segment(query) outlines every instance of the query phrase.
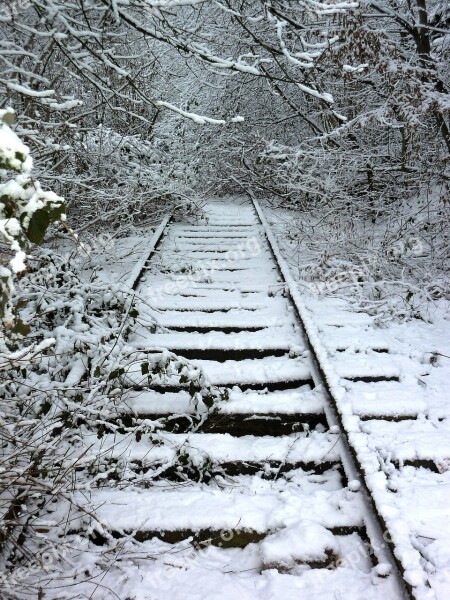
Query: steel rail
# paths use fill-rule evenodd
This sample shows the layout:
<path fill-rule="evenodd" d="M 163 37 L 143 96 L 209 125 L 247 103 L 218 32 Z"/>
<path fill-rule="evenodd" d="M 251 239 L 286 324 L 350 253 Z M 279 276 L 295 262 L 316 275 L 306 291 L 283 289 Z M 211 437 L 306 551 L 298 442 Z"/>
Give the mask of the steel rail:
<path fill-rule="evenodd" d="M 317 338 L 313 322 L 309 314 L 290 271 L 288 264 L 282 255 L 275 237 L 259 203 L 251 191 L 246 190 L 252 202 L 257 215 L 260 221 L 267 241 L 278 270 L 285 283 L 285 289 L 293 305 L 304 334 L 305 342 L 310 353 L 313 366 L 313 376 L 316 385 L 323 385 L 328 403 L 327 417 L 331 425 L 336 424 L 339 428 L 345 454 L 342 458 L 348 476 L 359 482 L 366 506 L 367 514 L 371 516 L 370 522 L 366 522 L 367 533 L 377 555 L 393 566 L 393 571 L 400 596 L 407 600 L 414 600 L 416 596 L 413 588 L 404 578 L 405 569 L 400 559 L 396 558 L 395 551 L 396 547 L 385 521 L 378 511 L 375 500 L 365 478 L 363 466 L 360 461 L 354 447 L 351 443 L 339 408 L 337 384 L 337 376 L 328 366 L 326 352 Z"/>
<path fill-rule="evenodd" d="M 130 275 L 125 283 L 126 287 L 134 291 L 136 290 L 142 275 L 145 265 L 154 253 L 164 233 L 167 226 L 170 222 L 173 215 L 169 212 L 163 219 L 152 235 L 149 242 L 149 246 L 133 268 Z"/>

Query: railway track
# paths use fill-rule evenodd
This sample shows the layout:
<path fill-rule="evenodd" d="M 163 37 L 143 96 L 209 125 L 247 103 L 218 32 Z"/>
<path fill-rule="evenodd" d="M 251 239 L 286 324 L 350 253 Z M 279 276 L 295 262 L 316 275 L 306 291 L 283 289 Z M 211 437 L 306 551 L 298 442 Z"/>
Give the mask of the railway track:
<path fill-rule="evenodd" d="M 157 252 L 137 266 L 130 283 L 137 291 L 140 320 L 128 342 L 139 352 L 168 349 L 199 367 L 213 386 L 228 390 L 228 398 L 192 428 L 193 405 L 186 387 L 164 376 L 144 384 L 140 370 L 129 374 L 124 400 L 127 410 L 142 422 L 164 420 L 163 445 L 154 445 L 151 436 L 137 440 L 110 433 L 101 442 L 113 460 L 126 460 L 131 468 L 139 469 L 142 477 L 132 490 L 105 486 L 91 494 L 99 516 L 111 526 L 117 536 L 130 535 L 144 544 L 155 561 L 137 575 L 150 599 L 197 598 L 292 599 L 397 599 L 411 597 L 411 589 L 404 583 L 402 565 L 394 556 L 391 539 L 366 487 L 358 457 L 345 434 L 333 398 L 333 390 L 301 312 L 300 300 L 290 285 L 290 275 L 257 202 L 231 204 L 212 202 L 204 209 L 208 219 L 195 224 L 165 221 L 154 236 Z M 146 481 L 146 467 L 160 466 L 160 476 Z M 176 455 L 186 468 L 168 469 Z"/>

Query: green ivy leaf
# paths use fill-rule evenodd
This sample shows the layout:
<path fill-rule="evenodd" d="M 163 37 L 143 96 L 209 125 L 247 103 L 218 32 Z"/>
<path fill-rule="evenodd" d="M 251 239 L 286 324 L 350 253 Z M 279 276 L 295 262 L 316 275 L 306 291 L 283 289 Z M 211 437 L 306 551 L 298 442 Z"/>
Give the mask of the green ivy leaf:
<path fill-rule="evenodd" d="M 5 218 L 9 218 L 13 216 L 16 209 L 16 204 L 13 199 L 6 195 L 2 195 L 0 198 L 0 202 L 3 206 L 2 211 Z"/>
<path fill-rule="evenodd" d="M 42 415 L 45 415 L 50 411 L 51 405 L 50 401 L 46 400 L 46 401 L 42 403 L 41 407 L 41 411 L 40 411 Z"/>
<path fill-rule="evenodd" d="M 30 326 L 26 323 L 19 319 L 18 318 L 14 326 L 11 331 L 13 332 L 11 333 L 19 334 L 25 336 L 30 332 Z"/>
<path fill-rule="evenodd" d="M 202 399 L 203 403 L 205 404 L 208 409 L 212 408 L 214 404 L 214 399 L 212 396 L 206 395 L 208 396 L 203 396 Z"/>
<path fill-rule="evenodd" d="M 125 371 L 124 368 L 120 368 L 111 372 L 108 377 L 108 380 L 112 380 L 117 378 L 121 376 Z"/>
<path fill-rule="evenodd" d="M 40 208 L 35 211 L 31 217 L 28 228 L 26 232 L 27 237 L 29 241 L 36 244 L 40 244 L 43 239 L 47 229 L 50 223 L 50 216 L 48 211 L 44 208 Z"/>

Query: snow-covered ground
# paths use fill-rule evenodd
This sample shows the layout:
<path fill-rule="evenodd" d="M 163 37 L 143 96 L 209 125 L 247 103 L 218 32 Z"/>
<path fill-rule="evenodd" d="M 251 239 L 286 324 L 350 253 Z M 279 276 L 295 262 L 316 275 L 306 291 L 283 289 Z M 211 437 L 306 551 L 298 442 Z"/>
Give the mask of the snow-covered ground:
<path fill-rule="evenodd" d="M 122 411 L 141 417 L 140 432 L 81 432 L 77 469 L 95 466 L 92 476 L 80 476 L 72 502 L 86 513 L 72 518 L 63 549 L 39 580 L 48 598 L 68 599 L 79 593 L 92 599 L 191 600 L 242 598 L 246 600 L 289 598 L 365 600 L 400 597 L 382 546 L 372 548 L 379 563 L 373 560 L 362 532 L 369 516 L 356 480 L 341 479 L 342 442 L 338 428 L 324 421 L 326 396 L 320 386 L 313 387 L 311 365 L 291 306 L 282 293 L 284 285 L 270 261 L 269 247 L 247 247 L 224 268 L 213 245 L 223 254 L 234 249 L 229 236 L 176 223 L 157 251 L 137 291 L 138 323 L 126 343 L 138 359 L 145 350 L 165 348 L 193 353 L 188 369 L 200 368 L 213 385 L 261 386 L 243 391 L 235 386 L 220 408 L 221 428 L 214 432 L 168 430 L 154 433 L 155 416 L 193 415 L 196 411 L 186 387 L 178 392 L 176 372 L 153 377 L 159 391 L 144 389 L 145 372 L 137 361 L 126 372 Z M 345 428 L 378 509 L 387 526 L 382 539 L 393 542 L 407 579 L 421 600 L 447 600 L 450 593 L 450 426 L 446 386 L 450 368 L 450 325 L 443 302 L 431 321 L 383 322 L 338 294 L 313 293 L 317 287 L 299 277 L 302 260 L 310 261 L 305 244 L 303 256 L 283 232 L 288 215 L 278 220 L 267 210 L 283 253 L 302 292 L 300 298 Z M 94 268 L 102 280 L 130 287 L 129 273 L 146 260 L 154 232 L 147 231 L 125 238 L 92 241 L 91 259 L 80 257 L 79 267 L 89 279 Z M 247 424 L 258 420 L 303 419 L 318 425 L 281 436 L 258 434 L 230 435 L 227 428 L 241 418 Z M 253 222 L 247 200 L 242 197 L 243 209 L 224 206 L 222 220 L 230 220 L 235 244 L 250 233 L 262 236 L 260 225 Z M 62 502 L 34 525 L 43 532 L 65 520 L 68 509 Z M 202 477 L 165 479 L 168 464 L 181 469 L 180 456 Z M 263 357 L 226 360 L 208 358 L 208 353 L 256 351 L 267 353 Z M 265 466 L 261 473 L 228 473 L 219 468 L 234 463 Z M 27 572 L 7 578 L 8 589 L 34 575 Z M 190 269 L 194 258 L 206 266 L 197 279 Z M 240 535 L 253 535 L 250 543 L 230 548 Z M 297 467 L 308 464 L 323 465 L 321 472 Z M 295 384 L 295 389 L 276 389 L 285 382 Z M 105 545 L 93 545 L 92 537 L 107 540 Z M 200 537 L 207 531 L 214 539 L 212 544 Z M 285 476 L 280 469 L 287 463 L 292 466 Z M 274 383 L 275 391 L 260 388 Z"/>

